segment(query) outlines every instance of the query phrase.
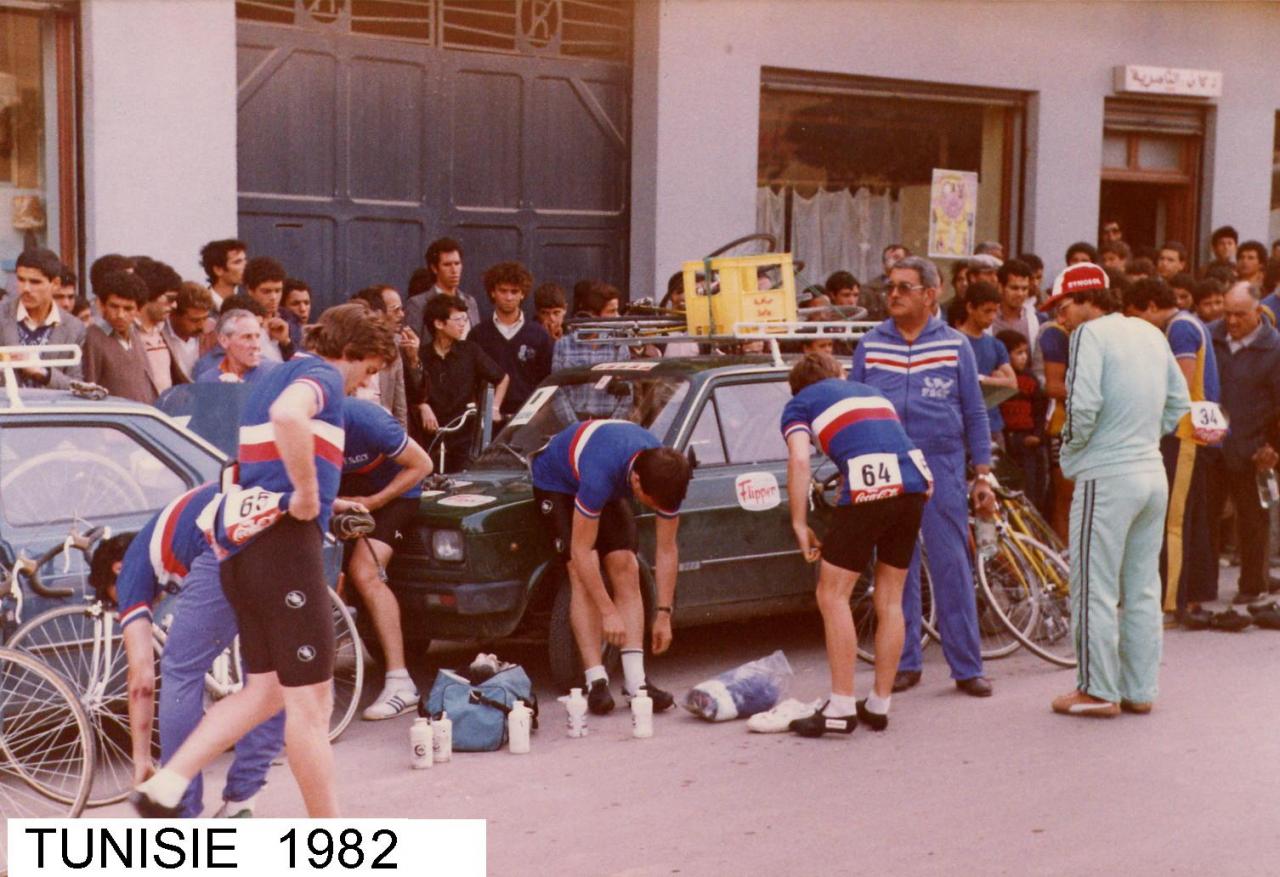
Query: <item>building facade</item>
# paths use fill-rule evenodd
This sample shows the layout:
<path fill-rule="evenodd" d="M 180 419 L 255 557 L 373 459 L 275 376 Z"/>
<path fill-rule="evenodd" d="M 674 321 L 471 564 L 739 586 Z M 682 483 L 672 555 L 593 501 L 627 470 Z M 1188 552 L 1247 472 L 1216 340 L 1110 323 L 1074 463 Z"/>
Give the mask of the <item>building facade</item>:
<path fill-rule="evenodd" d="M 607 279 L 637 298 L 656 294 L 681 262 L 755 230 L 771 233 L 808 263 L 812 280 L 837 267 L 868 279 L 889 240 L 927 251 L 934 171 L 954 171 L 976 182 L 971 237 L 1041 254 L 1052 272 L 1073 240 L 1096 240 L 1101 219 L 1119 219 L 1131 244 L 1181 240 L 1204 262 L 1211 228 L 1228 223 L 1266 244 L 1280 235 L 1279 70 L 1268 55 L 1280 38 L 1280 11 L 1275 3 L 989 2 L 906 0 L 88 0 L 75 2 L 0 1 L 0 209 L 9 204 L 10 223 L 0 222 L 0 260 L 8 264 L 25 243 L 47 243 L 80 267 L 102 252 L 149 253 L 198 278 L 198 247 L 213 238 L 237 235 L 312 283 L 324 305 L 374 281 L 402 286 L 435 236 L 456 236 L 466 251 L 465 288 L 477 293 L 483 267 L 504 258 L 525 261 L 539 280 Z"/>

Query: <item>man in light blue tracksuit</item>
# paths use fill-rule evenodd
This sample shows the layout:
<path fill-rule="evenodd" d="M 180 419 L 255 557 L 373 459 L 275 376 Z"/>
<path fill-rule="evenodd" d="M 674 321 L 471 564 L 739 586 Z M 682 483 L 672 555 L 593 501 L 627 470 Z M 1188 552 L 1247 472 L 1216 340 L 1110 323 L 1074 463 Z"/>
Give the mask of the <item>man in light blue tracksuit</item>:
<path fill-rule="evenodd" d="M 1160 437 L 1172 432 L 1191 407 L 1186 381 L 1162 332 L 1143 320 L 1118 314 L 1120 303 L 1101 267 L 1085 262 L 1065 269 L 1055 282 L 1051 304 L 1060 304 L 1059 314 L 1072 334 L 1061 464 L 1064 475 L 1076 481 L 1070 516 L 1069 554 L 1072 625 L 1078 661 L 1076 689 L 1053 700 L 1053 711 L 1072 716 L 1113 717 L 1122 710 L 1140 714 L 1150 713 L 1156 695 L 1163 626 L 1159 564 L 1169 492 L 1160 449 Z"/>
<path fill-rule="evenodd" d="M 933 315 L 941 283 L 937 268 L 926 259 L 911 256 L 894 264 L 885 290 L 890 318 L 862 337 L 853 358 L 849 379 L 873 386 L 892 402 L 910 439 L 923 452 L 935 478 L 934 496 L 925 507 L 921 529 L 928 555 L 943 650 L 957 687 L 969 695 L 985 697 L 993 693 L 990 681 L 984 677 L 977 620 L 973 574 L 969 551 L 968 502 L 971 493 L 977 507 L 994 509 L 994 495 L 990 483 L 990 431 L 974 356 L 965 338 Z M 903 599 L 906 639 L 893 691 L 903 691 L 920 682 L 922 666 L 921 629 L 920 555 L 918 549 L 911 563 Z M 965 485 L 966 449 L 978 475 L 971 490 Z"/>

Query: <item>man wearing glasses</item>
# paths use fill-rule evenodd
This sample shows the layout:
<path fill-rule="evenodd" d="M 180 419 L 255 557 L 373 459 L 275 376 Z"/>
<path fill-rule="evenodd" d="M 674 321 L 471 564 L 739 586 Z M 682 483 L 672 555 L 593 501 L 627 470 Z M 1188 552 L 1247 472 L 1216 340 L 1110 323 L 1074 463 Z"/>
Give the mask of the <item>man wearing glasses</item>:
<path fill-rule="evenodd" d="M 420 357 L 424 371 L 422 396 L 417 407 L 424 431 L 429 435 L 464 412 L 468 403 L 477 402 L 485 383 L 496 384 L 492 408 L 494 419 L 498 418 L 510 379 L 497 364 L 474 343 L 464 340 L 470 327 L 466 304 L 453 296 L 439 295 L 426 302 L 424 317 L 431 336 L 424 338 Z M 456 472 L 465 467 L 474 429 L 465 429 L 445 437 L 446 454 L 443 472 Z"/>
<path fill-rule="evenodd" d="M 855 351 L 848 379 L 872 386 L 892 402 L 912 443 L 923 452 L 935 479 L 934 495 L 925 508 L 920 528 L 928 554 L 943 650 L 957 688 L 970 696 L 985 697 L 992 695 L 991 683 L 983 674 L 971 562 L 969 554 L 968 499 L 981 511 L 995 510 L 990 471 L 990 432 L 975 359 L 965 337 L 932 315 L 942 283 L 936 266 L 925 258 L 907 257 L 892 265 L 885 288 L 889 318 L 864 336 Z M 910 565 L 903 600 L 907 636 L 892 691 L 905 691 L 920 682 L 922 670 L 921 635 L 920 553 L 917 548 Z M 978 475 L 971 488 L 965 483 L 966 452 Z"/>

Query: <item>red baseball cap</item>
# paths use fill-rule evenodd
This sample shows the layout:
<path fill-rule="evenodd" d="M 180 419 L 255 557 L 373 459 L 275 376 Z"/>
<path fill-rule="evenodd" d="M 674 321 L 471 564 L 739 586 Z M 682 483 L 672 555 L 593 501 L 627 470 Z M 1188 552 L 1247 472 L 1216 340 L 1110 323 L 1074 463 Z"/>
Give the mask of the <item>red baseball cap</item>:
<path fill-rule="evenodd" d="M 1051 295 L 1042 306 L 1044 310 L 1051 312 L 1067 297 L 1076 293 L 1109 288 L 1110 284 L 1109 278 L 1105 270 L 1097 264 L 1085 262 L 1069 266 L 1059 273 L 1054 282 Z"/>

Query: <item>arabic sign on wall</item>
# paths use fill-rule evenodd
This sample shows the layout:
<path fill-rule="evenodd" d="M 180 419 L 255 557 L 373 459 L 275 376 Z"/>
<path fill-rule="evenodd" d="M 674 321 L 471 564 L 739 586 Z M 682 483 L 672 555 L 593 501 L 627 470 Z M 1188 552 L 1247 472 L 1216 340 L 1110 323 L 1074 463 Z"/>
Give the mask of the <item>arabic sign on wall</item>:
<path fill-rule="evenodd" d="M 1136 65 L 1127 65 L 1114 67 L 1114 90 L 1118 93 L 1156 94 L 1201 97 L 1221 97 L 1223 73 L 1218 71 Z"/>

